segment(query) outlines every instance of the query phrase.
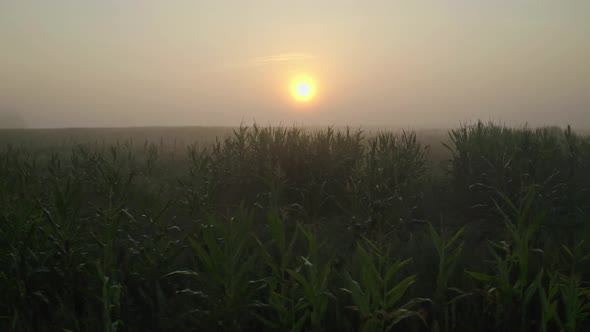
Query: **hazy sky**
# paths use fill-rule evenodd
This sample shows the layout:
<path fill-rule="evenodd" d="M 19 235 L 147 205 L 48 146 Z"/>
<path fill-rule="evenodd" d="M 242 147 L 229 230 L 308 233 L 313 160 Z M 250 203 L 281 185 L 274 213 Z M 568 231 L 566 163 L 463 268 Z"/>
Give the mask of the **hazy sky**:
<path fill-rule="evenodd" d="M 146 125 L 233 125 L 241 122 L 355 125 L 450 126 L 477 118 L 534 123 L 590 125 L 590 0 L 492 0 L 434 1 L 256 0 L 129 1 L 111 0 L 0 0 L 0 114 L 20 113 L 30 127 L 121 126 Z M 309 73 L 318 82 L 317 99 L 304 107 L 293 101 L 289 94 L 289 80 L 298 73 Z"/>

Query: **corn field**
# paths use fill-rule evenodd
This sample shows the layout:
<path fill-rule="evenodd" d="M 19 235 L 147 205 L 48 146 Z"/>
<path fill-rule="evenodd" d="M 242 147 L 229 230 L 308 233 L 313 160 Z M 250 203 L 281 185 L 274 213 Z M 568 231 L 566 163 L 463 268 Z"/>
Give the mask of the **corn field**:
<path fill-rule="evenodd" d="M 41 143 L 0 142 L 0 331 L 437 331 L 590 331 L 590 210 L 590 139 L 567 129 L 511 127 L 482 122 L 458 127 L 428 146 L 412 131 L 366 133 L 360 130 L 243 126 L 212 142 L 168 145 L 158 141 L 66 142 L 37 138 Z M 448 158 L 441 162 L 430 158 L 433 151 L 445 150 Z"/>

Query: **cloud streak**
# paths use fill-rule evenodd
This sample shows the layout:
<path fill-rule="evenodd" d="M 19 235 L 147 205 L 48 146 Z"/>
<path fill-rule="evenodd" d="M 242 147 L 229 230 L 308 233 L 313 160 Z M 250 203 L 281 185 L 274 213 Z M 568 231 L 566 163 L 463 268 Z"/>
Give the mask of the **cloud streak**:
<path fill-rule="evenodd" d="M 257 57 L 248 59 L 242 62 L 227 63 L 219 66 L 217 69 L 222 71 L 238 69 L 239 68 L 249 68 L 275 64 L 289 62 L 309 61 L 316 59 L 316 56 L 314 55 L 303 53 L 282 53 L 278 54 Z"/>
<path fill-rule="evenodd" d="M 309 54 L 301 53 L 285 53 L 281 54 L 271 55 L 261 57 L 253 58 L 253 64 L 261 65 L 264 64 L 280 62 L 299 61 L 311 60 L 315 59 L 315 56 Z"/>

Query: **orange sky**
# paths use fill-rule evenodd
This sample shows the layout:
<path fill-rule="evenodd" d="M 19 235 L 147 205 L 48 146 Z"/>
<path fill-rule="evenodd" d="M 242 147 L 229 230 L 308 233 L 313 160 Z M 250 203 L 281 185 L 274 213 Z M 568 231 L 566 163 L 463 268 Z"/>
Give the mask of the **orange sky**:
<path fill-rule="evenodd" d="M 478 119 L 553 124 L 573 123 L 590 127 L 590 0 L 556 1 L 551 0 L 491 1 L 307 1 L 286 2 L 270 0 L 246 1 L 77 1 L 71 0 L 37 1 L 3 0 L 0 4 L 0 111 L 18 113 L 33 127 L 169 125 L 234 125 L 241 122 L 358 125 L 454 126 L 460 122 Z M 294 102 L 290 94 L 290 79 L 300 73 L 309 73 L 317 82 L 317 98 L 303 109 Z"/>

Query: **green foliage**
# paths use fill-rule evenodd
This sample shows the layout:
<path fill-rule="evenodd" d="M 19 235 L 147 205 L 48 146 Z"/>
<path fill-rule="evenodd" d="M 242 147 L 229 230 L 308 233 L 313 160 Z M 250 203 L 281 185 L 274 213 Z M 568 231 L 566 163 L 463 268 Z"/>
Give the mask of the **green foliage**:
<path fill-rule="evenodd" d="M 438 309 L 437 316 L 438 321 L 443 323 L 444 331 L 451 331 L 456 329 L 455 323 L 450 316 L 454 309 L 455 302 L 464 297 L 470 295 L 456 288 L 449 287 L 448 283 L 450 278 L 454 273 L 459 259 L 463 250 L 463 243 L 458 242 L 464 231 L 464 227 L 460 228 L 457 232 L 448 239 L 440 235 L 430 223 L 429 226 L 430 236 L 435 248 L 438 258 L 438 272 L 436 278 L 436 286 L 434 298 L 434 302 Z M 455 295 L 449 298 L 448 292 L 453 292 Z M 438 326 L 438 322 L 434 323 Z"/>
<path fill-rule="evenodd" d="M 330 298 L 333 297 L 329 290 L 329 279 L 332 269 L 330 262 L 322 262 L 316 236 L 310 231 L 299 225 L 300 232 L 304 235 L 308 247 L 306 256 L 299 256 L 301 264 L 294 269 L 288 269 L 286 270 L 302 293 L 300 298 L 297 299 L 296 306 L 304 310 L 303 317 L 309 317 L 310 325 L 313 332 L 322 331 L 326 313 Z"/>
<path fill-rule="evenodd" d="M 411 131 L 371 133 L 349 130 L 246 126 L 234 129 L 199 129 L 200 142 L 191 144 L 191 129 L 177 129 L 173 143 L 154 128 L 154 133 L 109 131 L 114 138 L 99 136 L 92 130 L 71 131 L 72 140 L 43 131 L 27 132 L 19 142 L 0 147 L 0 331 L 218 331 L 466 331 L 483 330 L 586 331 L 590 325 L 589 251 L 583 239 L 590 233 L 590 141 L 571 130 L 515 128 L 479 123 L 450 131 L 448 173 L 441 172 L 431 158 L 435 144 L 426 145 L 423 136 Z M 439 229 L 426 222 L 438 219 L 452 220 Z M 15 134 L 0 131 L 4 143 Z"/>
<path fill-rule="evenodd" d="M 466 203 L 488 211 L 494 208 L 490 203 L 496 191 L 500 191 L 513 201 L 518 199 L 531 186 L 539 186 L 539 195 L 547 204 L 571 213 L 574 206 L 588 199 L 580 185 L 585 186 L 589 181 L 586 165 L 579 156 L 587 149 L 570 127 L 563 131 L 550 128 L 539 128 L 534 130 L 527 127 L 515 128 L 479 122 L 474 125 L 463 126 L 449 132 L 450 144 L 446 147 L 452 152 L 451 173 L 456 195 L 461 195 Z"/>
<path fill-rule="evenodd" d="M 252 216 L 243 212 L 239 212 L 237 217 L 226 220 L 211 218 L 199 226 L 196 237 L 189 239 L 194 262 L 197 280 L 196 286 L 198 290 L 184 289 L 183 293 L 189 292 L 200 295 L 200 289 L 207 299 L 202 308 L 192 308 L 187 314 L 196 316 L 196 321 L 203 320 L 203 315 L 216 325 L 211 326 L 204 324 L 201 328 L 209 330 L 219 328 L 224 330 L 235 331 L 239 330 L 249 306 L 252 302 L 253 289 L 251 281 L 254 277 L 253 270 L 257 257 L 253 255 L 253 244 L 251 234 Z"/>
<path fill-rule="evenodd" d="M 271 238 L 265 243 L 255 236 L 258 246 L 258 251 L 270 272 L 268 276 L 260 280 L 262 295 L 261 299 L 256 301 L 255 306 L 261 309 L 261 313 L 254 313 L 255 317 L 269 329 L 296 331 L 302 330 L 308 318 L 308 313 L 305 309 L 307 302 L 298 303 L 298 296 L 299 292 L 292 274 L 298 274 L 290 269 L 296 262 L 296 256 L 295 247 L 298 236 L 299 227 L 295 228 L 290 237 L 285 224 L 276 211 L 270 213 L 267 219 L 267 225 Z"/>
<path fill-rule="evenodd" d="M 402 320 L 413 316 L 420 317 L 417 311 L 410 310 L 425 299 L 413 299 L 404 304 L 400 304 L 409 287 L 416 281 L 416 275 L 411 275 L 399 280 L 400 270 L 409 263 L 409 259 L 402 261 L 391 261 L 387 250 L 381 249 L 367 239 L 365 245 L 357 244 L 357 263 L 360 268 L 359 274 L 356 280 L 347 270 L 346 275 L 349 287 L 341 289 L 351 295 L 353 306 L 350 308 L 357 312 L 360 322 L 359 331 L 389 331 Z"/>
<path fill-rule="evenodd" d="M 499 212 L 504 216 L 507 233 L 507 240 L 499 242 L 489 241 L 490 252 L 494 259 L 494 276 L 481 273 L 467 272 L 474 278 L 486 284 L 484 292 L 495 306 L 495 314 L 500 328 L 514 325 L 518 320 L 517 315 L 521 313 L 521 328 L 525 328 L 528 307 L 537 288 L 535 284 L 531 283 L 530 252 L 543 252 L 532 247 L 533 240 L 542 216 L 533 214 L 532 207 L 535 197 L 535 191 L 530 189 L 517 207 L 504 194 L 499 194 L 504 201 L 509 207 L 509 212 L 505 212 L 497 203 Z"/>

